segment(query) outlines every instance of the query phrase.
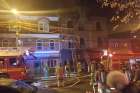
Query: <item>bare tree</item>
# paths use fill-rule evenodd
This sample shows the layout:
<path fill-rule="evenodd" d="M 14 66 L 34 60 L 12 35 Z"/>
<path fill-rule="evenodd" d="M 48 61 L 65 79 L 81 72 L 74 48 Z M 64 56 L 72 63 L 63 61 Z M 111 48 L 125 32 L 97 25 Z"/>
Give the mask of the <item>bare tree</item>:
<path fill-rule="evenodd" d="M 111 21 L 112 22 L 116 24 L 116 28 L 120 23 L 127 23 L 133 20 L 134 19 L 136 19 L 140 17 L 140 0 L 98 0 L 96 1 L 100 4 L 102 8 L 107 7 L 112 8 L 113 11 L 115 11 L 115 14 L 112 16 Z"/>

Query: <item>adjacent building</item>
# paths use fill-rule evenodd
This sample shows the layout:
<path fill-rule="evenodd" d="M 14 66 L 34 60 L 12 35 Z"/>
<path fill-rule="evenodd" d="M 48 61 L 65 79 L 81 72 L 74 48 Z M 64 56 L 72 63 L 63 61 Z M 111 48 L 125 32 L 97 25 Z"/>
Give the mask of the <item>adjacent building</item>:
<path fill-rule="evenodd" d="M 140 49 L 139 45 L 140 45 L 139 39 L 140 41 L 140 36 L 139 31 L 138 24 L 134 23 L 131 24 L 133 25 L 130 25 L 131 23 L 127 25 L 123 25 L 116 30 L 119 32 L 114 33 L 109 35 L 108 42 L 108 52 L 109 52 L 113 55 L 112 58 L 112 67 L 116 69 L 120 69 L 122 63 L 123 64 L 127 64 L 131 65 L 138 62 L 136 61 L 139 61 L 140 55 Z"/>

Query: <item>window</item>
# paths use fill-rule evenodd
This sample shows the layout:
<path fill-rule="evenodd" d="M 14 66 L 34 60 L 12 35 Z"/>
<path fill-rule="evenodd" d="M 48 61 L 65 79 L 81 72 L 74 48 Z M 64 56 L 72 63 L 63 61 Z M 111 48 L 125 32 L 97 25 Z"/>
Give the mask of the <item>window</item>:
<path fill-rule="evenodd" d="M 85 29 L 83 24 L 79 24 L 78 28 L 80 32 L 81 31 L 84 31 Z"/>
<path fill-rule="evenodd" d="M 16 47 L 16 39 L 10 39 L 9 43 L 8 43 L 10 47 Z"/>
<path fill-rule="evenodd" d="M 51 40 L 49 46 L 50 44 L 50 49 L 54 49 L 55 47 L 54 40 Z"/>
<path fill-rule="evenodd" d="M 4 59 L 2 58 L 0 58 L 0 68 L 4 67 L 5 66 L 4 63 Z"/>
<path fill-rule="evenodd" d="M 98 47 L 103 47 L 103 41 L 101 37 L 98 37 L 97 41 L 98 43 Z"/>
<path fill-rule="evenodd" d="M 53 67 L 53 62 L 55 61 L 51 60 L 50 63 L 51 61 L 51 67 Z"/>
<path fill-rule="evenodd" d="M 39 68 L 40 67 L 40 63 L 39 62 L 35 62 L 35 68 Z"/>
<path fill-rule="evenodd" d="M 80 38 L 80 48 L 86 47 L 85 46 L 85 40 L 82 38 Z"/>
<path fill-rule="evenodd" d="M 72 21 L 68 21 L 67 24 L 68 29 L 69 28 L 73 28 L 73 22 Z"/>
<path fill-rule="evenodd" d="M 9 61 L 9 65 L 12 66 L 17 66 L 18 64 L 17 59 L 15 58 L 10 58 Z"/>
<path fill-rule="evenodd" d="M 73 48 L 73 44 L 70 40 L 68 43 L 68 48 Z"/>
<path fill-rule="evenodd" d="M 54 60 L 54 68 L 56 66 L 56 62 L 58 61 Z"/>
<path fill-rule="evenodd" d="M 38 31 L 43 32 L 49 32 L 49 20 L 47 19 L 43 19 L 45 18 L 41 19 L 38 21 Z"/>
<path fill-rule="evenodd" d="M 0 40 L 0 47 L 2 47 L 2 40 Z"/>
<path fill-rule="evenodd" d="M 120 45 L 116 42 L 115 44 L 114 42 L 114 48 L 118 48 L 119 46 Z"/>
<path fill-rule="evenodd" d="M 3 40 L 3 47 L 8 47 L 9 45 L 9 44 L 8 40 Z"/>
<path fill-rule="evenodd" d="M 48 67 L 50 67 L 50 59 L 48 62 Z"/>
<path fill-rule="evenodd" d="M 96 31 L 102 31 L 101 24 L 100 22 L 96 22 Z"/>
<path fill-rule="evenodd" d="M 51 67 L 55 67 L 56 65 L 56 60 L 52 59 L 48 61 L 48 66 Z"/>
<path fill-rule="evenodd" d="M 44 31 L 45 30 L 45 26 L 44 23 L 39 23 L 38 30 L 40 31 Z"/>
<path fill-rule="evenodd" d="M 43 48 L 43 40 L 37 40 L 36 45 L 37 50 L 42 50 Z"/>

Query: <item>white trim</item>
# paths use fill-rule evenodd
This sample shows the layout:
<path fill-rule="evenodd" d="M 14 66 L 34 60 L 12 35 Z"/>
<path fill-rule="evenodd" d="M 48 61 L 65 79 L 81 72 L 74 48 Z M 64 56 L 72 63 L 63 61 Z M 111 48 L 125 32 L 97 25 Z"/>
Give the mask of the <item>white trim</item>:
<path fill-rule="evenodd" d="M 60 34 L 21 34 L 20 37 L 27 38 L 25 37 L 29 37 L 42 38 L 60 38 Z"/>
<path fill-rule="evenodd" d="M 35 33 L 37 34 L 20 34 L 20 38 L 45 38 L 52 39 L 50 38 L 56 39 L 60 38 L 60 34 L 39 34 Z M 15 38 L 16 36 L 16 34 L 12 34 L 4 33 L 2 34 L 1 32 L 0 36 L 2 37 Z"/>

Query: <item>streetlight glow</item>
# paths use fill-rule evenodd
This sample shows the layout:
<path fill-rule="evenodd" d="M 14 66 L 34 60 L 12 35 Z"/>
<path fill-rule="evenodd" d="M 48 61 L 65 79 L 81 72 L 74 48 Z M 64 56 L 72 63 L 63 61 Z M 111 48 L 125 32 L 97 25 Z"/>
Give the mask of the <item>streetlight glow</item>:
<path fill-rule="evenodd" d="M 16 9 L 12 9 L 11 12 L 16 15 L 18 14 L 18 11 Z"/>
<path fill-rule="evenodd" d="M 112 57 L 114 55 L 110 54 L 109 53 L 109 57 Z"/>

